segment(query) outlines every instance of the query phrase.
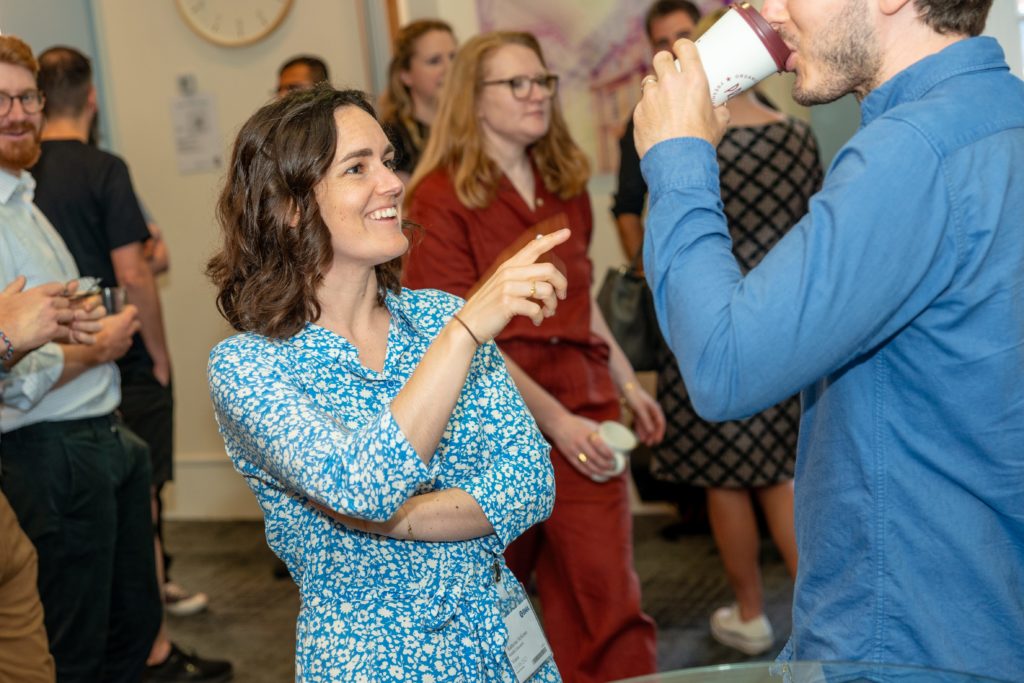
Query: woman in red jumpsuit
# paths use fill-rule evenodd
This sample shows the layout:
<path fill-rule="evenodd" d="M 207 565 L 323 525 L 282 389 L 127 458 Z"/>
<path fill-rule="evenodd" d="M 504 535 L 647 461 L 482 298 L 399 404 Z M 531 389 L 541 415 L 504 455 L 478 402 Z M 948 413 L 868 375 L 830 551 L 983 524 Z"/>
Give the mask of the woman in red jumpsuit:
<path fill-rule="evenodd" d="M 556 483 L 555 511 L 547 521 L 531 529 L 505 551 L 508 564 L 524 583 L 534 573 L 547 634 L 562 677 L 569 682 L 605 681 L 656 672 L 654 623 L 640 608 L 640 587 L 632 562 L 632 531 L 626 475 L 607 478 L 613 454 L 596 434 L 600 421 L 620 418 L 620 401 L 631 409 L 637 434 L 647 444 L 657 443 L 664 433 L 664 417 L 657 403 L 642 389 L 591 297 L 592 267 L 588 254 L 592 229 L 587 160 L 569 135 L 555 96 L 558 79 L 547 70 L 537 39 L 526 33 L 500 32 L 480 35 L 464 45 L 456 56 L 427 147 L 410 185 L 409 218 L 423 227 L 422 240 L 411 249 L 404 282 L 413 288 L 432 287 L 466 297 L 509 254 L 537 235 L 569 226 L 573 237 L 549 253 L 570 284 L 556 315 L 537 326 L 528 321 L 513 321 L 497 339 L 513 377 L 539 427 L 551 443 Z"/>

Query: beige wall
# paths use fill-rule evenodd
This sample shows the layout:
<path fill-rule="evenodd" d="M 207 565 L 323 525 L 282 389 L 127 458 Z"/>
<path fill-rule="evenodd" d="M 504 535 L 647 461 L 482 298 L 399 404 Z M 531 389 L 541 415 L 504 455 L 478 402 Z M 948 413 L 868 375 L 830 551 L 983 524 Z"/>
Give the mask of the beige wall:
<path fill-rule="evenodd" d="M 269 98 L 279 64 L 297 52 L 312 52 L 326 58 L 335 84 L 364 88 L 368 84 L 358 0 L 297 0 L 283 24 L 267 39 L 249 47 L 224 48 L 203 41 L 186 27 L 171 0 L 153 1 L 97 0 L 94 5 L 97 37 L 108 86 L 107 110 L 101 114 L 113 124 L 111 146 L 128 161 L 139 196 L 163 229 L 171 252 L 172 268 L 161 289 L 173 361 L 177 411 L 176 440 L 178 492 L 168 491 L 169 514 L 190 517 L 246 516 L 255 513 L 255 505 L 241 478 L 231 473 L 214 422 L 205 379 L 206 360 L 211 347 L 231 332 L 215 312 L 214 292 L 202 272 L 217 240 L 214 205 L 224 171 L 179 175 L 173 145 L 170 101 L 178 95 L 177 78 L 183 74 L 194 74 L 198 92 L 215 95 L 225 154 L 238 128 L 252 112 Z"/>

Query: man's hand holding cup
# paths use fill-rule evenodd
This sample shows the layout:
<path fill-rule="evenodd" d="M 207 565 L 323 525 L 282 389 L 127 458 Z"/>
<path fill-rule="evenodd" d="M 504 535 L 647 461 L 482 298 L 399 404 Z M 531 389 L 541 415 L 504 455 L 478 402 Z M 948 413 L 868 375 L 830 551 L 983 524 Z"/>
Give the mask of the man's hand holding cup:
<path fill-rule="evenodd" d="M 673 47 L 674 55 L 664 51 L 657 52 L 653 61 L 655 76 L 645 78 L 640 102 L 634 112 L 634 139 L 638 155 L 642 158 L 651 147 L 665 140 L 683 137 L 694 137 L 706 140 L 714 146 L 718 145 L 728 124 L 730 111 L 724 106 L 713 107 L 708 81 L 697 50 L 693 42 L 681 38 Z"/>
<path fill-rule="evenodd" d="M 108 362 L 115 361 L 123 356 L 131 346 L 133 336 L 140 328 L 137 309 L 134 305 L 126 304 L 121 312 L 103 317 L 101 321 L 101 328 L 94 336 L 94 346 L 100 362 Z M 99 310 L 104 310 L 101 306 Z"/>

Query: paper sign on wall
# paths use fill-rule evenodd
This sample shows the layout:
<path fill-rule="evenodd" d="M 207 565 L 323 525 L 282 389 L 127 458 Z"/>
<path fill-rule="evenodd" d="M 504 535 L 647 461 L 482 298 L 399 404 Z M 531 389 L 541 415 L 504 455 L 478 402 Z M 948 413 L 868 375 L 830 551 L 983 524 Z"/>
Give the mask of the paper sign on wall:
<path fill-rule="evenodd" d="M 177 162 L 179 173 L 186 174 L 217 170 L 221 166 L 223 157 L 223 140 L 219 130 L 215 98 L 208 94 L 193 94 L 172 99 L 171 105 Z"/>

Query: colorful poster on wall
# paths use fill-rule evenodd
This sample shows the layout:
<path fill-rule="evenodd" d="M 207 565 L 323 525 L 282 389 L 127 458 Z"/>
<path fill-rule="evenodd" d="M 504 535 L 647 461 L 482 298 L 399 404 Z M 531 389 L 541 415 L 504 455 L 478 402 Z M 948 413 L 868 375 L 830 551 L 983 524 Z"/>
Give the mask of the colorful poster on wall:
<path fill-rule="evenodd" d="M 614 173 L 618 165 L 618 140 L 639 97 L 639 83 L 650 67 L 651 56 L 643 20 L 650 3 L 633 0 L 591 0 L 585 3 L 562 0 L 476 0 L 480 31 L 519 30 L 532 32 L 541 43 L 549 69 L 560 76 L 559 97 L 572 134 L 590 158 L 597 174 Z M 723 0 L 705 0 L 696 3 L 704 13 L 728 4 Z"/>

